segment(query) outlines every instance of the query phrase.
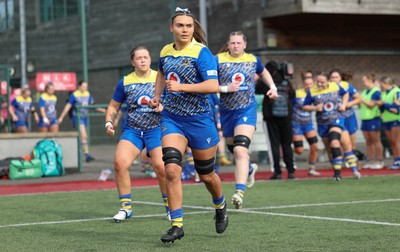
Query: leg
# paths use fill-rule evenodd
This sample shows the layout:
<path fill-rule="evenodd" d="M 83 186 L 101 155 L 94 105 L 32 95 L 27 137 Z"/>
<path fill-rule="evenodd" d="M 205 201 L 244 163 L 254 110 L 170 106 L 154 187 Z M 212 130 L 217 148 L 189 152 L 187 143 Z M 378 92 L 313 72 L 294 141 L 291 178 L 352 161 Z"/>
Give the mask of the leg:
<path fill-rule="evenodd" d="M 166 180 L 166 175 L 165 170 L 164 163 L 162 159 L 162 148 L 161 146 L 151 150 L 149 154 L 150 154 L 152 166 L 157 176 L 158 181 L 163 200 L 166 208 L 166 213 L 169 214 L 169 208 L 167 195 Z"/>
<path fill-rule="evenodd" d="M 305 134 L 305 136 L 309 144 L 310 150 L 309 149 L 308 166 L 308 174 L 310 175 L 317 176 L 321 175 L 316 171 L 315 170 L 315 166 L 317 161 L 318 155 L 318 144 L 317 146 L 318 141 L 317 137 L 317 133 L 315 130 L 311 130 Z"/>
<path fill-rule="evenodd" d="M 374 147 L 372 143 L 372 137 L 371 133 L 374 131 L 362 131 L 363 133 L 363 135 L 366 141 L 366 145 L 367 157 L 368 161 L 371 161 L 375 159 L 374 154 Z"/>
<path fill-rule="evenodd" d="M 340 143 L 342 133 L 343 133 L 342 129 L 334 126 L 329 129 L 329 136 L 328 136 L 331 155 L 332 155 L 332 163 L 334 171 L 334 180 L 339 181 L 341 180 L 340 172 L 343 160 L 343 158 L 340 147 L 341 147 L 341 141 Z"/>
<path fill-rule="evenodd" d="M 16 133 L 28 133 L 29 131 L 27 127 L 25 126 L 19 126 L 21 127 L 16 127 Z"/>
<path fill-rule="evenodd" d="M 59 125 L 58 124 L 54 124 L 50 126 L 49 131 L 52 132 L 59 132 Z"/>
<path fill-rule="evenodd" d="M 87 135 L 86 126 L 84 124 L 80 124 L 79 127 L 81 138 L 82 149 L 84 153 L 86 161 L 86 162 L 90 162 L 94 160 L 90 155 L 89 152 L 88 139 Z"/>
<path fill-rule="evenodd" d="M 215 221 L 216 233 L 223 233 L 228 226 L 228 222 L 227 207 L 225 202 L 225 198 L 222 191 L 222 184 L 219 176 L 215 173 L 213 168 L 215 161 L 216 146 L 206 149 L 200 150 L 192 149 L 196 169 L 201 179 L 205 184 L 207 189 L 212 196 L 213 203 L 216 210 Z"/>
<path fill-rule="evenodd" d="M 39 132 L 48 132 L 49 131 L 47 127 L 40 127 L 38 128 Z"/>
<path fill-rule="evenodd" d="M 345 160 L 349 165 L 353 172 L 353 176 L 355 179 L 359 179 L 361 176 L 361 175 L 358 171 L 357 163 L 357 159 L 353 152 L 353 147 L 352 145 L 351 138 L 348 131 L 342 131 L 341 144 L 344 152 Z"/>
<path fill-rule="evenodd" d="M 131 181 L 129 171 L 129 169 L 134 159 L 136 159 L 140 154 L 140 150 L 136 147 L 130 142 L 126 140 L 120 140 L 117 146 L 114 157 L 114 161 L 115 181 L 117 186 L 121 207 L 120 211 L 112 218 L 117 222 L 121 222 L 132 216 L 131 195 Z"/>
<path fill-rule="evenodd" d="M 273 159 L 272 150 L 271 144 L 268 132 L 267 122 L 265 121 L 263 121 L 263 129 L 265 136 L 266 142 L 268 149 L 268 156 L 271 168 L 270 166 L 270 168 L 273 173 L 274 171 L 274 163 Z"/>
<path fill-rule="evenodd" d="M 291 140 L 293 140 L 294 148 L 295 153 L 299 155 L 303 153 L 304 151 L 303 140 L 303 136 L 301 135 L 293 135 L 293 139 Z"/>
<path fill-rule="evenodd" d="M 268 120 L 267 123 L 268 135 L 270 140 L 273 159 L 272 158 L 274 165 L 274 175 L 270 178 L 273 179 L 280 179 L 281 169 L 279 164 L 280 156 L 280 146 L 279 131 L 279 127 L 275 121 L 273 120 Z"/>
<path fill-rule="evenodd" d="M 293 159 L 292 140 L 292 127 L 291 118 L 289 118 L 289 120 L 285 118 L 285 119 L 280 122 L 280 128 L 279 126 L 280 131 L 279 136 L 280 134 L 280 141 L 282 148 L 283 158 L 286 165 L 286 169 L 287 169 L 289 174 L 287 178 L 292 179 L 294 178 L 294 172 L 295 172 Z"/>
<path fill-rule="evenodd" d="M 372 147 L 373 152 L 372 155 L 375 156 L 376 156 L 377 162 L 375 167 L 373 167 L 377 169 L 381 169 L 384 167 L 383 156 L 383 148 L 380 135 L 381 135 L 381 131 L 370 131 L 369 133 L 370 143 Z"/>

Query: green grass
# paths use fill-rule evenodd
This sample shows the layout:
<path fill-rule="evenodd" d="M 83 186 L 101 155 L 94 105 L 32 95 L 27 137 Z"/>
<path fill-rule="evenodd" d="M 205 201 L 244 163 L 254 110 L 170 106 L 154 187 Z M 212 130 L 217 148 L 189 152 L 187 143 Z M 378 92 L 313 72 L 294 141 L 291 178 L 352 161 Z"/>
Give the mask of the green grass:
<path fill-rule="evenodd" d="M 149 188 L 133 189 L 134 201 L 142 202 L 133 206 L 136 218 L 124 223 L 113 223 L 111 218 L 119 208 L 116 190 L 7 196 L 0 197 L 1 218 L 0 223 L 0 251 L 189 251 L 398 251 L 400 247 L 399 235 L 400 231 L 400 185 L 398 176 L 391 177 L 366 177 L 359 181 L 347 179 L 339 183 L 327 179 L 265 182 L 257 182 L 253 188 L 247 190 L 245 197 L 244 211 L 235 211 L 229 203 L 229 227 L 223 235 L 216 234 L 213 220 L 214 212 L 206 210 L 211 206 L 211 199 L 203 185 L 184 185 L 184 204 L 190 207 L 184 208 L 184 224 L 185 236 L 182 240 L 167 245 L 160 243 L 160 237 L 169 227 L 169 223 L 165 220 L 163 207 L 159 205 L 151 205 L 146 202 L 161 203 L 161 198 L 158 188 Z M 331 205 L 286 207 L 290 205 L 381 200 L 398 199 L 390 202 L 367 202 L 352 204 L 348 203 Z M 234 184 L 224 184 L 224 192 L 229 200 L 234 188 Z M 380 222 L 384 224 L 355 223 L 349 221 L 340 221 L 337 219 L 346 219 Z M 332 220 L 303 218 L 298 215 L 334 218 Z M 78 222 L 59 223 L 78 219 Z M 384 223 L 394 223 L 398 226 L 391 226 Z M 28 224 L 25 226 L 15 226 L 15 224 Z M 42 224 L 45 222 L 57 222 L 52 224 Z M 195 214 L 186 214 L 191 212 L 202 212 Z M 286 206 L 279 209 L 273 206 Z M 285 213 L 291 216 L 278 216 Z M 158 215 L 151 217 L 144 217 L 147 215 Z"/>

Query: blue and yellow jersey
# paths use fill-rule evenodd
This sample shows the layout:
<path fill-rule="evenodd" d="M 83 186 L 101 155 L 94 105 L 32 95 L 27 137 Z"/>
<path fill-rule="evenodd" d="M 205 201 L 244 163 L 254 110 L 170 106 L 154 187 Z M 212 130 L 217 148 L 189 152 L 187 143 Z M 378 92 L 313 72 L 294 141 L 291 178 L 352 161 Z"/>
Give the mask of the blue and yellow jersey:
<path fill-rule="evenodd" d="M 160 53 L 159 70 L 164 73 L 166 80 L 173 80 L 183 84 L 196 84 L 211 79 L 217 79 L 217 67 L 212 54 L 207 47 L 193 39 L 193 41 L 185 48 L 179 51 L 175 50 L 172 43 L 165 46 Z M 164 102 L 164 109 L 162 113 L 166 112 L 170 115 L 179 117 L 196 116 L 201 117 L 206 114 L 211 114 L 210 107 L 208 101 L 207 94 L 190 93 L 180 92 L 172 92 L 166 91 L 166 96 Z"/>
<path fill-rule="evenodd" d="M 349 93 L 349 99 L 348 101 L 350 102 L 354 100 L 353 96 L 357 93 L 357 91 L 351 83 L 344 81 L 342 81 L 338 83 L 345 91 Z M 354 108 L 349 108 L 342 112 L 342 113 L 345 118 L 347 118 L 351 116 L 355 113 L 353 109 Z"/>
<path fill-rule="evenodd" d="M 246 108 L 256 103 L 255 96 L 255 91 L 254 80 L 255 74 L 262 74 L 264 67 L 260 59 L 254 55 L 245 53 L 241 56 L 237 58 L 232 57 L 228 52 L 217 54 L 216 59 L 218 66 L 218 74 L 220 86 L 226 86 L 234 81 L 238 81 L 240 84 L 239 91 L 230 93 L 221 93 L 220 95 L 221 109 L 228 110 L 237 110 Z"/>
<path fill-rule="evenodd" d="M 296 94 L 294 99 L 293 100 L 293 121 L 297 122 L 299 124 L 307 124 L 311 122 L 312 120 L 311 116 L 312 114 L 311 112 L 302 110 L 303 106 L 307 93 L 303 88 L 296 90 Z"/>
<path fill-rule="evenodd" d="M 347 92 L 340 86 L 336 83 L 330 81 L 327 88 L 322 90 L 318 89 L 317 85 L 316 85 L 308 91 L 303 105 L 317 105 L 323 103 L 323 112 L 317 112 L 316 115 L 317 123 L 320 125 L 329 125 L 337 119 L 343 117 L 342 113 L 339 110 L 339 108 L 342 104 L 342 98 Z"/>
<path fill-rule="evenodd" d="M 42 93 L 39 99 L 39 108 L 44 108 L 46 116 L 50 121 L 54 119 L 57 119 L 56 109 L 57 97 L 53 94 L 54 95 L 49 95 L 46 93 Z"/>
<path fill-rule="evenodd" d="M 139 77 L 135 72 L 133 72 L 123 77 L 119 82 L 113 95 L 112 99 L 122 104 L 125 103 L 127 106 L 126 111 L 124 116 L 126 121 L 125 127 L 140 130 L 146 130 L 155 128 L 160 126 L 161 120 L 161 114 L 156 112 L 149 107 L 149 100 L 155 95 L 155 85 L 157 73 L 156 71 L 151 70 L 150 75 L 144 78 Z"/>
<path fill-rule="evenodd" d="M 81 92 L 80 90 L 76 90 L 70 95 L 68 103 L 69 103 L 73 106 L 78 106 L 76 105 L 82 106 L 86 106 L 92 104 L 94 102 L 92 97 L 88 91 Z M 89 111 L 88 110 L 87 108 L 82 107 L 80 111 L 80 117 L 85 117 L 87 116 Z M 76 116 L 76 113 L 74 108 L 73 112 L 73 116 Z"/>
<path fill-rule="evenodd" d="M 18 121 L 24 121 L 24 122 L 28 121 L 28 117 L 31 110 L 33 106 L 33 103 L 31 97 L 24 98 L 22 95 L 19 95 L 14 98 L 11 103 L 11 106 L 13 106 L 15 110 L 15 113 L 18 119 Z"/>

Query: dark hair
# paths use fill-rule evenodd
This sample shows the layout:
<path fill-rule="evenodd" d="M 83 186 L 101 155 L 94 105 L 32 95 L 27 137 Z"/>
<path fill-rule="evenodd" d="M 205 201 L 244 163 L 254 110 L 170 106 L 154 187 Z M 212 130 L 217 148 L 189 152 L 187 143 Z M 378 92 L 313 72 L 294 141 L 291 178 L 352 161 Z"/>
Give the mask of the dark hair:
<path fill-rule="evenodd" d="M 331 75 L 336 72 L 340 75 L 342 80 L 345 81 L 351 81 L 353 77 L 353 76 L 350 72 L 346 72 L 340 71 L 340 70 L 336 68 L 337 69 L 332 69 L 329 73 L 329 78 L 327 79 L 330 79 Z"/>
<path fill-rule="evenodd" d="M 175 18 L 175 17 L 180 16 L 189 16 L 193 18 L 194 24 L 194 29 L 193 38 L 197 41 L 207 46 L 207 43 L 206 34 L 204 30 L 204 29 L 200 23 L 195 17 L 189 10 L 188 8 L 184 9 L 177 7 L 174 14 L 171 18 L 171 23 L 172 25 Z"/>
<path fill-rule="evenodd" d="M 265 67 L 271 75 L 275 83 L 280 83 L 284 80 L 284 76 L 282 72 L 281 70 L 280 72 L 280 67 L 278 63 L 275 61 L 270 61 L 266 63 Z"/>
<path fill-rule="evenodd" d="M 325 78 L 329 81 L 331 73 L 329 73 L 322 71 L 323 72 L 319 72 L 315 75 L 318 76 L 322 76 L 327 77 Z"/>
<path fill-rule="evenodd" d="M 220 53 L 227 52 L 229 51 L 228 46 L 230 39 L 233 36 L 242 36 L 243 39 L 246 44 L 247 42 L 247 38 L 242 31 L 235 31 L 230 33 L 226 42 L 222 48 L 217 52 Z"/>
<path fill-rule="evenodd" d="M 79 87 L 84 83 L 87 81 L 81 80 L 78 82 L 78 87 Z"/>
<path fill-rule="evenodd" d="M 307 73 L 311 73 L 313 79 L 314 75 L 314 72 L 311 70 L 307 70 L 303 72 L 301 72 L 301 77 L 303 80 L 307 78 L 306 75 Z"/>
<path fill-rule="evenodd" d="M 54 86 L 52 82 L 48 82 L 45 87 L 44 90 L 44 92 L 47 92 L 49 87 L 52 86 Z"/>
<path fill-rule="evenodd" d="M 130 52 L 130 58 L 132 61 L 135 55 L 136 51 L 141 50 L 147 50 L 150 56 L 150 50 L 146 47 L 142 45 L 138 45 L 138 46 L 133 47 L 131 51 Z M 132 68 L 131 73 L 135 71 L 135 68 L 132 64 Z"/>
<path fill-rule="evenodd" d="M 373 73 L 369 73 L 365 75 L 364 75 L 367 79 L 372 81 L 373 83 L 375 80 L 375 74 Z"/>

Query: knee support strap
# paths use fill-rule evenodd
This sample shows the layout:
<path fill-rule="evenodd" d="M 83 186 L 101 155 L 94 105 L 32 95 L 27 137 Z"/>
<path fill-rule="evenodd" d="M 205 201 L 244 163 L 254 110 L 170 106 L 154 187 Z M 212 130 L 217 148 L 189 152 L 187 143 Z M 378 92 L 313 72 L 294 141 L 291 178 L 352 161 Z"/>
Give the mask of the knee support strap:
<path fill-rule="evenodd" d="M 212 173 L 214 170 L 215 159 L 214 157 L 208 160 L 200 160 L 194 159 L 194 162 L 195 168 L 198 174 L 202 175 L 206 175 Z"/>
<path fill-rule="evenodd" d="M 240 146 L 244 147 L 248 149 L 251 142 L 251 140 L 246 136 L 242 135 L 238 135 L 234 137 L 234 147 L 239 146 Z"/>
<path fill-rule="evenodd" d="M 334 159 L 341 156 L 342 155 L 341 153 L 341 149 L 339 148 L 335 148 L 331 147 L 332 160 L 333 159 Z"/>
<path fill-rule="evenodd" d="M 313 137 L 307 138 L 307 140 L 309 144 L 310 145 L 311 145 L 318 142 L 318 140 L 317 136 L 315 136 Z"/>
<path fill-rule="evenodd" d="M 233 154 L 234 145 L 232 145 L 228 144 L 227 147 L 229 151 L 229 152 Z"/>
<path fill-rule="evenodd" d="M 341 137 L 341 134 L 337 132 L 333 131 L 330 131 L 328 137 L 330 142 L 334 141 L 332 140 L 336 140 L 340 141 Z"/>
<path fill-rule="evenodd" d="M 293 143 L 295 148 L 303 147 L 303 141 L 294 141 Z"/>
<path fill-rule="evenodd" d="M 165 167 L 168 164 L 173 163 L 178 164 L 176 165 L 182 166 L 182 156 L 181 152 L 177 149 L 173 147 L 166 147 L 162 149 L 163 155 L 162 159 L 163 159 Z"/>

